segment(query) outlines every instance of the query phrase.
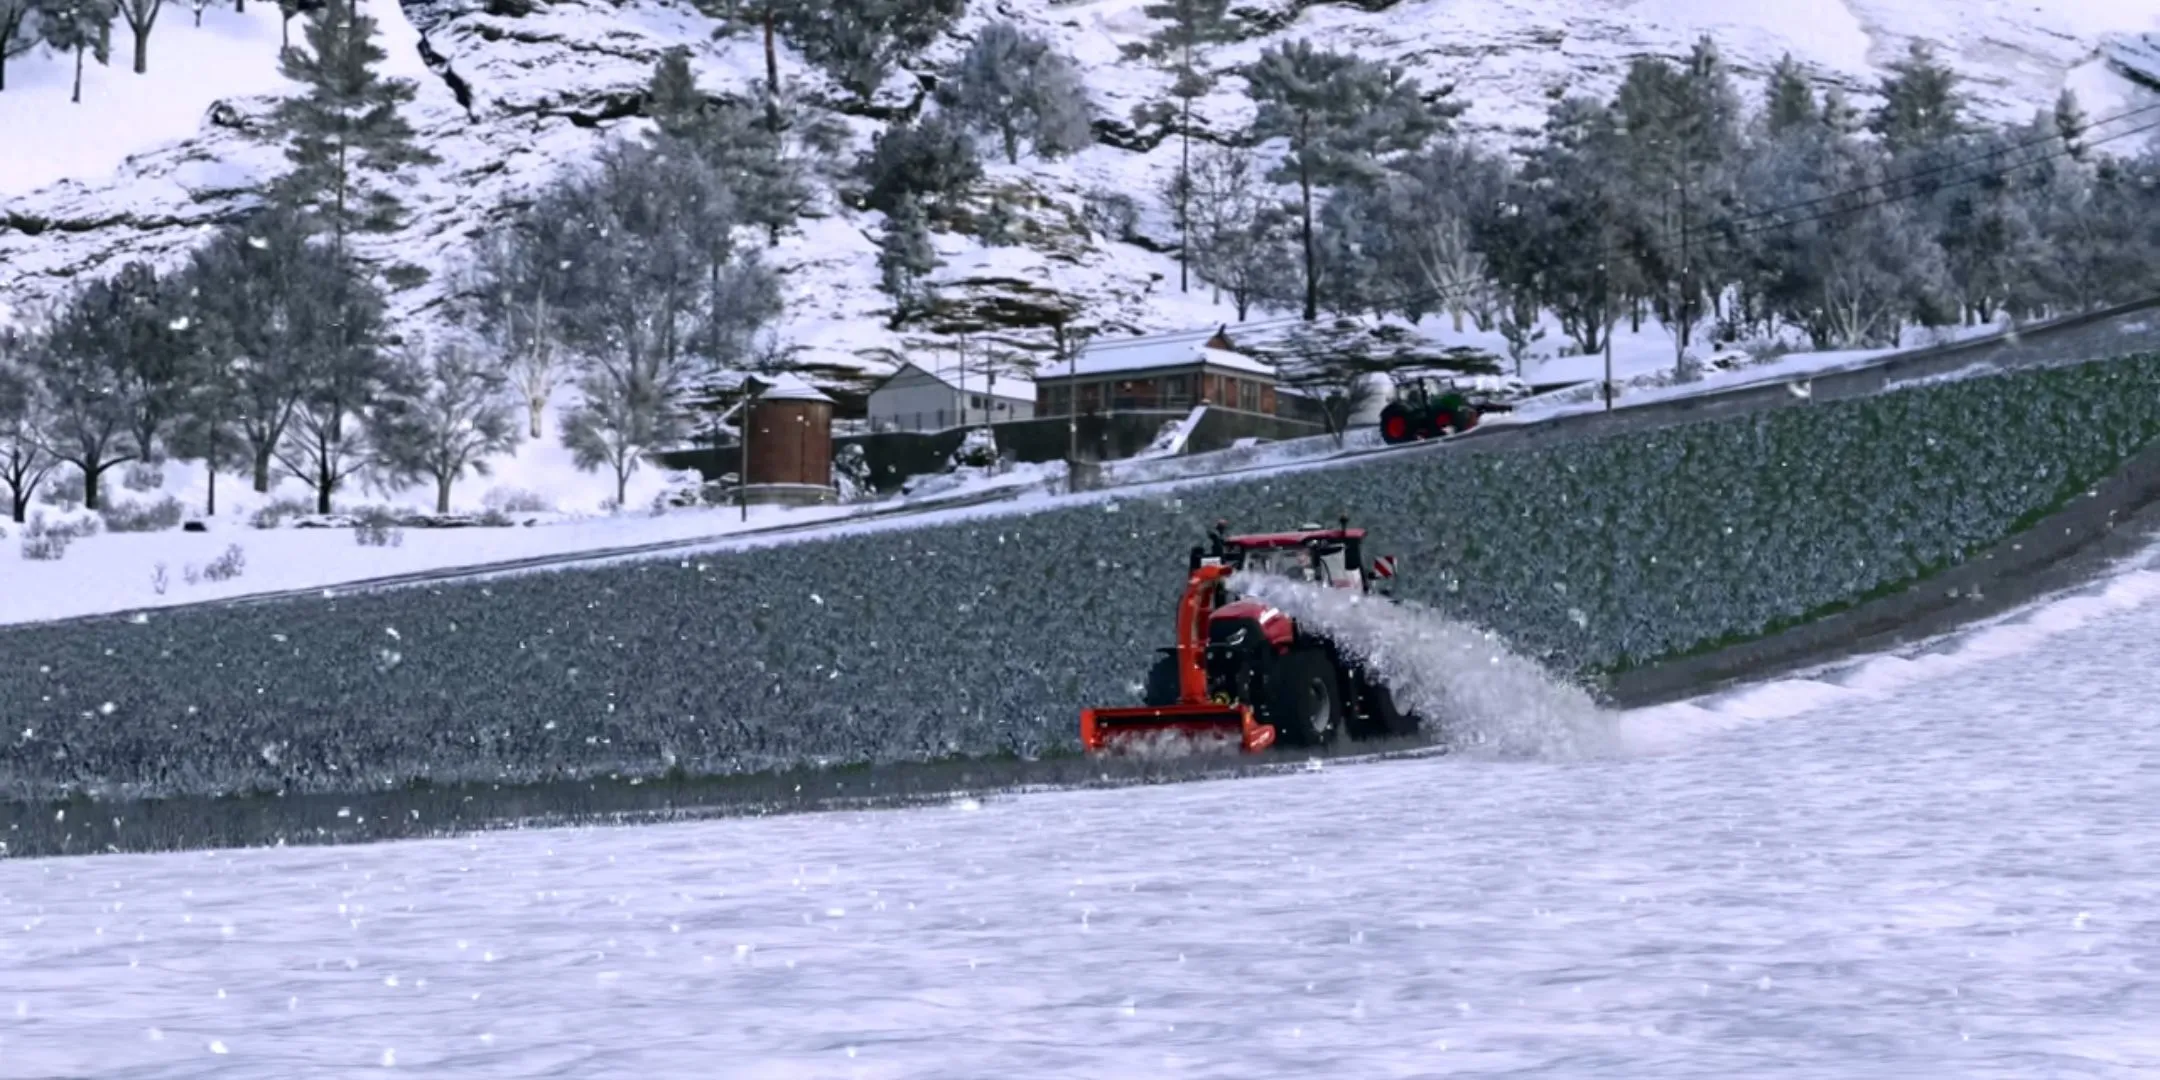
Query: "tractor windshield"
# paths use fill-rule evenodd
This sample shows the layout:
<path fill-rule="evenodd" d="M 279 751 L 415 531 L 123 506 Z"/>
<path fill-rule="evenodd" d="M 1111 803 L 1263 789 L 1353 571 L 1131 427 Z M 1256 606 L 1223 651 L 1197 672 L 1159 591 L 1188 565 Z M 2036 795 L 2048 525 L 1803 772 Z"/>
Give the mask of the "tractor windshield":
<path fill-rule="evenodd" d="M 1320 548 L 1306 546 L 1250 549 L 1243 554 L 1242 566 L 1247 572 L 1280 576 L 1295 580 L 1329 584 L 1343 584 L 1351 571 L 1347 564 L 1345 550 L 1339 544 Z"/>
<path fill-rule="evenodd" d="M 1309 557 L 1306 551 L 1300 548 L 1266 548 L 1246 551 L 1243 560 L 1243 568 L 1246 572 L 1286 577 L 1296 580 L 1312 580 L 1312 570 Z"/>

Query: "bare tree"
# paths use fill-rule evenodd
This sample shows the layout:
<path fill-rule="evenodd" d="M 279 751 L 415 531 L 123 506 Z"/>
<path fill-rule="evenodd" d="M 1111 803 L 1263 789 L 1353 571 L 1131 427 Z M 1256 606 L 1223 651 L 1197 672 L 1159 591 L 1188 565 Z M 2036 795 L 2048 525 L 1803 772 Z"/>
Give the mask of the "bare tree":
<path fill-rule="evenodd" d="M 38 7 L 36 0 L 0 0 L 0 91 L 6 90 L 6 65 L 9 60 L 34 50 L 42 41 L 42 33 L 33 21 Z"/>
<path fill-rule="evenodd" d="M 22 362 L 30 350 L 38 346 L 27 333 L 0 328 L 0 484 L 8 488 L 10 518 L 22 524 L 35 492 L 56 463 L 40 442 L 36 434 L 46 406 L 36 379 Z"/>
<path fill-rule="evenodd" d="M 560 343 L 559 316 L 562 309 L 561 291 L 570 276 L 563 264 L 570 254 L 563 231 L 568 226 L 564 219 L 550 215 L 551 205 L 546 200 L 514 221 L 509 229 L 484 243 L 472 268 L 474 304 L 481 332 L 504 362 L 504 374 L 520 396 L 527 412 L 527 436 L 538 440 L 543 434 L 545 408 L 569 373 L 568 359 Z"/>
<path fill-rule="evenodd" d="M 133 72 L 144 75 L 147 71 L 147 45 L 149 36 L 165 0 L 119 0 L 118 5 L 120 15 L 129 27 L 133 37 Z"/>
<path fill-rule="evenodd" d="M 1217 304 L 1225 291 L 1231 295 L 1239 320 L 1245 320 L 1253 303 L 1280 298 L 1294 287 L 1294 272 L 1283 260 L 1292 222 L 1288 213 L 1268 197 L 1254 152 L 1244 147 L 1215 147 L 1201 154 L 1188 173 L 1190 190 L 1175 196 L 1187 199 L 1197 273 L 1213 287 Z M 1173 191 L 1180 181 L 1171 180 Z"/>
<path fill-rule="evenodd" d="M 453 342 L 439 345 L 422 373 L 417 355 L 407 361 L 415 370 L 401 381 L 405 389 L 390 398 L 376 418 L 374 440 L 377 453 L 388 474 L 399 481 L 431 480 L 436 484 L 436 512 L 448 514 L 453 483 L 467 472 L 483 477 L 490 474 L 489 457 L 508 452 L 517 445 L 516 404 L 510 397 L 507 377 L 479 362 L 469 351 Z"/>

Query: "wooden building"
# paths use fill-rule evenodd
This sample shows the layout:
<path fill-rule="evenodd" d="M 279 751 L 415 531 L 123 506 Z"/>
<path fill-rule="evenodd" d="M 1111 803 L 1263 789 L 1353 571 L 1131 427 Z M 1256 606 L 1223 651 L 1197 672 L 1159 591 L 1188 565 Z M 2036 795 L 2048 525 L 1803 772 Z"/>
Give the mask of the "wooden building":
<path fill-rule="evenodd" d="M 1035 373 L 1037 416 L 1088 415 L 1142 411 L 1182 411 L 1204 404 L 1227 410 L 1272 416 L 1277 414 L 1277 373 L 1271 364 L 1237 352 L 1221 328 L 1207 340 L 1121 342 L 1116 339 L 1098 340 L 1067 364 L 1047 363 Z"/>

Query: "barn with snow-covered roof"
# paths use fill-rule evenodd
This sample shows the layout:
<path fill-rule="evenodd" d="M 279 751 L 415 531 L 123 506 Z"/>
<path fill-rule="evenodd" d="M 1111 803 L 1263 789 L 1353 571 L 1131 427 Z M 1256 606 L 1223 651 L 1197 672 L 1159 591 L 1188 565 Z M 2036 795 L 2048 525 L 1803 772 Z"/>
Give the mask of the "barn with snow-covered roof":
<path fill-rule="evenodd" d="M 1093 343 L 1067 364 L 1046 364 L 1035 376 L 1038 416 L 1085 415 L 1145 410 L 1174 410 L 1206 405 L 1232 411 L 1272 416 L 1277 414 L 1277 373 L 1271 364 L 1238 352 L 1221 328 L 1205 340 L 1101 340 Z"/>

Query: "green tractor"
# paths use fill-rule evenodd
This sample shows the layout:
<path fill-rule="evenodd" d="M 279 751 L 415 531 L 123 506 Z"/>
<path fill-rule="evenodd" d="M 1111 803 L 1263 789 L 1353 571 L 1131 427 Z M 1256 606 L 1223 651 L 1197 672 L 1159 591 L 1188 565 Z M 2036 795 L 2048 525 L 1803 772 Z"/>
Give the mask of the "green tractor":
<path fill-rule="evenodd" d="M 1444 437 L 1465 432 L 1476 426 L 1486 412 L 1508 411 L 1508 406 L 1490 401 L 1474 400 L 1451 385 L 1436 385 L 1435 379 L 1420 377 L 1397 380 L 1395 398 L 1380 410 L 1379 427 L 1384 443 L 1395 444 Z"/>

